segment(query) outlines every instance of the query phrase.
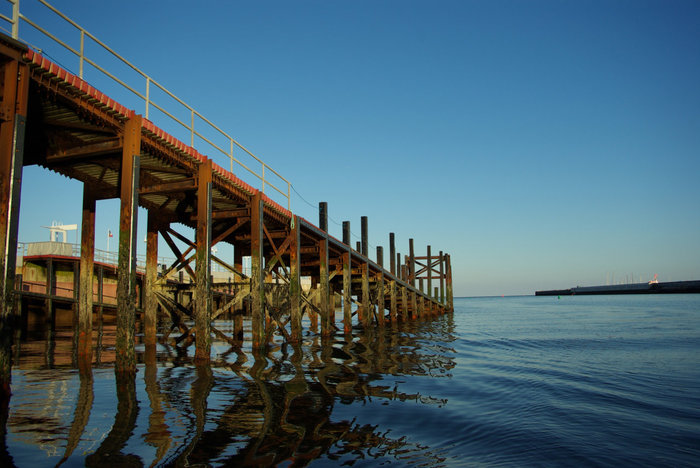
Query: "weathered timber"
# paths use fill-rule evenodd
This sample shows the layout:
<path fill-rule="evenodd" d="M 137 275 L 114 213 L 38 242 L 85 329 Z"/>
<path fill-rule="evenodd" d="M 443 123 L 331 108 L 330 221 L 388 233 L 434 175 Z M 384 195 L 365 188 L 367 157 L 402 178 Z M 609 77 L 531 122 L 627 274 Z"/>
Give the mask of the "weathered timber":
<path fill-rule="evenodd" d="M 253 348 L 257 349 L 263 347 L 265 343 L 265 306 L 263 256 L 263 202 L 260 191 L 253 196 L 251 203 L 251 241 L 250 245 L 251 253 L 251 312 Z"/>
<path fill-rule="evenodd" d="M 84 184 L 83 191 L 83 203 L 81 237 L 81 252 L 79 272 L 78 305 L 78 354 L 84 357 L 87 362 L 91 361 L 92 343 L 93 290 L 94 262 L 95 228 L 96 201 L 88 186 Z"/>
<path fill-rule="evenodd" d="M 207 160 L 198 167 L 197 208 L 196 249 L 196 283 L 194 313 L 195 321 L 195 338 L 196 342 L 195 361 L 202 363 L 208 363 L 210 359 L 211 345 L 211 339 L 210 320 L 212 309 L 211 280 L 211 238 L 212 186 L 212 160 Z"/>
<path fill-rule="evenodd" d="M 137 115 L 128 120 L 124 127 L 124 142 L 121 160 L 120 186 L 120 218 L 118 264 L 117 297 L 118 304 L 117 311 L 116 354 L 115 371 L 120 372 L 127 372 L 132 373 L 136 371 L 136 360 L 134 348 L 135 306 L 136 252 L 137 213 L 141 138 L 142 120 L 141 116 Z"/>
<path fill-rule="evenodd" d="M 292 220 L 291 235 L 292 241 L 290 245 L 290 266 L 289 289 L 290 304 L 291 336 L 293 342 L 300 342 L 302 334 L 302 308 L 301 297 L 302 293 L 301 286 L 301 279 L 300 275 L 301 269 L 299 247 L 300 249 L 300 227 L 299 220 L 294 215 Z"/>

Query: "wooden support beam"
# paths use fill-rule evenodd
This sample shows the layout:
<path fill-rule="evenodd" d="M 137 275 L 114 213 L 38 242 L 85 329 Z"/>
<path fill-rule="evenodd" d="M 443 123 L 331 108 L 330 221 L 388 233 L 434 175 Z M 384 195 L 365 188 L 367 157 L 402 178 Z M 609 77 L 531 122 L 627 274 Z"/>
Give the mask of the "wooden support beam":
<path fill-rule="evenodd" d="M 390 243 L 389 249 L 390 267 L 390 271 L 392 275 L 396 275 L 396 260 L 395 239 L 395 235 L 392 231 L 389 235 L 389 245 Z"/>
<path fill-rule="evenodd" d="M 342 225 L 343 233 L 343 242 L 346 246 L 350 247 L 351 243 L 350 221 L 343 221 Z"/>
<path fill-rule="evenodd" d="M 432 293 L 432 273 L 433 269 L 432 268 L 431 247 L 429 244 L 427 247 L 427 259 L 426 264 L 428 268 L 427 281 L 427 294 L 429 297 Z"/>
<path fill-rule="evenodd" d="M 195 362 L 203 364 L 209 363 L 211 350 L 211 330 L 210 323 L 212 308 L 211 275 L 211 242 L 212 182 L 212 161 L 208 159 L 198 167 L 197 176 L 198 180 L 197 191 L 196 257 L 195 269 L 196 279 L 194 312 L 195 324 Z"/>
<path fill-rule="evenodd" d="M 361 216 L 361 252 L 363 256 L 368 257 L 368 216 Z"/>
<path fill-rule="evenodd" d="M 342 255 L 343 265 L 343 305 L 344 327 L 344 333 L 350 333 L 352 329 L 352 312 L 351 305 L 352 297 L 351 282 L 352 278 L 351 257 L 350 247 L 349 246 L 347 252 Z M 349 224 L 348 229 L 349 231 Z"/>
<path fill-rule="evenodd" d="M 250 218 L 250 209 L 246 207 L 239 208 L 230 210 L 217 210 L 212 213 L 212 219 L 216 220 L 221 219 L 244 218 Z"/>
<path fill-rule="evenodd" d="M 319 229 L 327 233 L 328 229 L 328 207 L 327 202 L 319 202 Z"/>
<path fill-rule="evenodd" d="M 134 373 L 136 369 L 136 360 L 134 346 L 135 304 L 137 208 L 138 202 L 139 171 L 142 119 L 139 114 L 126 121 L 124 132 L 124 142 L 121 162 L 120 185 L 120 197 L 121 201 L 120 212 L 119 247 L 118 257 L 116 355 L 115 371 L 119 373 L 124 372 Z"/>
<path fill-rule="evenodd" d="M 4 63 L 0 72 L 3 76 L 2 87 L 2 100 L 0 104 L 0 401 L 8 401 L 10 394 L 11 366 L 11 349 L 14 329 L 18 326 L 19 311 L 15 309 L 15 290 L 16 260 L 22 173 L 24 158 L 24 148 L 29 86 L 29 68 L 15 59 Z"/>
<path fill-rule="evenodd" d="M 81 231 L 81 241 L 78 296 L 78 354 L 86 362 L 91 362 L 92 348 L 92 323 L 93 301 L 94 256 L 95 244 L 95 223 L 96 201 L 88 186 L 84 184 L 83 191 L 83 201 Z"/>
<path fill-rule="evenodd" d="M 290 260 L 290 269 L 289 288 L 290 304 L 291 336 L 293 342 L 297 343 L 301 341 L 302 335 L 302 307 L 301 298 L 302 292 L 300 279 L 301 279 L 300 228 L 300 224 L 298 218 L 292 214 L 291 229 L 291 241 L 289 249 Z"/>
<path fill-rule="evenodd" d="M 397 301 L 397 293 L 396 289 L 397 285 L 395 280 L 391 280 L 389 283 L 390 303 L 390 318 L 392 323 L 396 323 L 398 314 Z"/>
<path fill-rule="evenodd" d="M 332 299 L 330 292 L 328 260 L 328 238 L 325 237 L 318 241 L 319 249 L 319 259 L 320 263 L 319 268 L 320 298 L 321 322 L 321 335 L 327 337 L 332 333 L 333 325 L 333 309 L 331 301 Z"/>
<path fill-rule="evenodd" d="M 175 182 L 166 183 L 151 185 L 139 188 L 140 195 L 162 194 L 182 192 L 190 190 L 194 190 L 197 188 L 197 184 L 193 178 L 188 178 L 187 180 Z"/>
<path fill-rule="evenodd" d="M 123 142 L 121 137 L 109 139 L 108 140 L 86 145 L 82 145 L 64 150 L 59 150 L 46 156 L 47 162 L 54 166 L 63 164 L 74 163 L 78 160 L 82 160 L 94 162 L 101 156 L 114 155 L 123 151 Z"/>
<path fill-rule="evenodd" d="M 368 328 L 371 324 L 372 318 L 370 298 L 369 283 L 369 266 L 366 262 L 362 264 L 362 280 L 361 284 L 362 294 L 362 315 L 359 317 L 365 327 Z"/>
<path fill-rule="evenodd" d="M 263 254 L 263 226 L 264 220 L 263 203 L 261 192 L 256 192 L 251 201 L 251 305 L 251 318 L 253 349 L 262 349 L 265 345 L 265 304 L 264 281 Z"/>
<path fill-rule="evenodd" d="M 385 301 L 384 280 L 384 276 L 383 271 L 380 271 L 377 277 L 376 283 L 377 299 L 377 317 L 379 324 L 379 326 L 383 328 L 385 325 Z"/>
<path fill-rule="evenodd" d="M 158 304 L 156 293 L 158 274 L 158 232 L 160 227 L 157 213 L 152 210 L 148 212 L 147 223 L 146 246 L 146 265 L 144 287 L 143 293 L 145 298 L 144 309 L 144 342 L 148 345 L 156 345 L 156 339 L 157 314 Z"/>
<path fill-rule="evenodd" d="M 409 240 L 409 247 L 408 270 L 408 283 L 413 287 L 415 287 L 415 262 L 414 245 L 414 241 L 411 237 Z"/>
<path fill-rule="evenodd" d="M 416 319 L 420 318 L 418 311 L 417 302 L 417 294 L 414 289 L 410 291 L 411 309 L 411 314 L 412 320 L 416 320 Z"/>
<path fill-rule="evenodd" d="M 424 298 L 425 297 L 421 294 L 416 293 L 417 311 L 417 316 L 423 319 L 428 317 L 428 315 L 425 309 Z"/>
<path fill-rule="evenodd" d="M 403 321 L 407 321 L 409 318 L 409 308 L 408 293 L 408 289 L 405 285 L 400 285 L 401 290 L 402 306 L 402 317 Z M 405 271 L 407 268 L 405 264 L 403 267 Z"/>
<path fill-rule="evenodd" d="M 452 274 L 451 265 L 451 256 L 448 254 L 446 257 L 446 281 L 447 303 L 447 310 L 450 312 L 454 312 L 453 295 Z"/>
<path fill-rule="evenodd" d="M 438 259 L 439 261 L 439 283 L 440 293 L 439 302 L 444 305 L 445 303 L 445 296 L 444 265 L 444 261 L 443 252 L 440 250 Z"/>

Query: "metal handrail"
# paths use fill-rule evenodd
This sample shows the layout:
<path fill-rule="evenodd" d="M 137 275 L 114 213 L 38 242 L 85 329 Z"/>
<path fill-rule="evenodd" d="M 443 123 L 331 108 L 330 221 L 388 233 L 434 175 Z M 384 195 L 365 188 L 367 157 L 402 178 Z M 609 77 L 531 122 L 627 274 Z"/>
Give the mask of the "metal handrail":
<path fill-rule="evenodd" d="M 7 0 L 12 6 L 12 18 L 0 14 L 0 19 L 12 24 L 12 38 L 20 40 L 19 30 L 20 20 L 31 26 L 63 47 L 79 58 L 79 77 L 83 80 L 84 63 L 87 63 L 124 88 L 142 100 L 145 105 L 145 118 L 149 119 L 149 111 L 152 107 L 160 111 L 189 132 L 190 138 L 190 146 L 194 147 L 195 137 L 205 142 L 215 150 L 229 159 L 229 167 L 233 173 L 234 162 L 260 180 L 263 194 L 268 186 L 283 196 L 287 201 L 287 209 L 291 211 L 291 183 L 277 171 L 268 165 L 241 144 L 230 135 L 126 59 L 53 6 L 44 0 L 36 0 L 80 32 L 80 45 L 79 49 L 74 48 L 22 14 L 20 10 L 20 0 Z M 145 79 L 145 93 L 140 92 L 111 73 L 91 59 L 85 55 L 85 40 L 86 36 L 114 57 Z M 155 86 L 186 109 L 190 123 L 184 121 L 188 118 L 176 117 L 173 112 L 166 111 L 164 107 L 153 101 L 151 97 L 151 86 Z M 260 164 L 260 173 L 247 166 L 234 156 L 234 145 Z M 227 140 L 230 147 L 228 151 L 212 141 L 211 137 L 204 136 L 207 131 L 219 134 Z M 266 178 L 266 172 L 272 172 L 281 181 L 286 184 L 286 193 L 279 187 Z M 196 118 L 205 124 L 205 130 L 195 127 Z"/>
<path fill-rule="evenodd" d="M 108 251 L 94 248 L 94 261 L 106 264 L 117 266 L 118 262 L 118 252 L 114 251 Z M 36 243 L 30 242 L 17 242 L 17 258 L 23 258 L 28 256 L 28 246 Z M 137 254 L 136 259 L 136 263 L 137 271 L 144 272 L 146 267 L 146 254 Z M 81 245 L 76 243 L 64 243 L 71 246 L 71 257 L 80 258 L 81 254 Z M 176 259 L 172 257 L 165 257 L 161 256 L 157 258 L 157 262 L 160 266 L 165 265 L 171 265 Z M 227 272 L 229 270 L 216 262 L 212 262 L 211 271 L 213 273 Z M 243 267 L 244 272 L 250 268 Z"/>

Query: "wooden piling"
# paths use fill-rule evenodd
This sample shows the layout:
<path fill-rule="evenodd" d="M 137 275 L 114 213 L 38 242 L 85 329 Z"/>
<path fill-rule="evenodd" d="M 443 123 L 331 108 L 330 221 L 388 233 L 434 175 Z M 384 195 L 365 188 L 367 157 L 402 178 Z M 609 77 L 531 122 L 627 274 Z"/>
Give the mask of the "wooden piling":
<path fill-rule="evenodd" d="M 367 262 L 363 262 L 361 269 L 361 276 L 362 302 L 361 300 L 362 308 L 362 313 L 361 318 L 362 322 L 365 327 L 370 327 L 372 320 L 369 286 L 369 266 Z"/>
<path fill-rule="evenodd" d="M 196 241 L 196 255 L 195 274 L 196 278 L 194 311 L 195 323 L 195 362 L 205 364 L 209 362 L 211 350 L 211 332 L 210 321 L 212 309 L 211 276 L 211 247 L 212 191 L 212 161 L 208 159 L 198 167 Z"/>
<path fill-rule="evenodd" d="M 344 333 L 349 333 L 352 329 L 352 304 L 351 306 L 352 296 L 351 284 L 352 278 L 351 253 L 350 246 L 350 221 L 343 221 L 343 242 L 347 247 L 346 252 L 342 254 L 343 270 L 343 306 L 344 328 Z"/>
<path fill-rule="evenodd" d="M 408 282 L 410 286 L 415 287 L 415 261 L 414 246 L 414 242 L 413 238 L 409 238 L 409 247 L 408 270 Z"/>
<path fill-rule="evenodd" d="M 363 256 L 368 257 L 368 216 L 361 216 L 361 252 Z"/>
<path fill-rule="evenodd" d="M 400 285 L 401 289 L 402 307 L 402 319 L 406 322 L 409 318 L 409 308 L 408 293 L 408 289 L 404 284 Z M 407 266 L 403 264 L 404 275 L 406 275 Z"/>
<path fill-rule="evenodd" d="M 389 283 L 390 305 L 390 319 L 393 324 L 397 321 L 398 313 L 397 297 L 396 288 L 396 282 L 393 278 Z"/>
<path fill-rule="evenodd" d="M 376 282 L 377 304 L 377 318 L 380 327 L 385 327 L 385 298 L 383 265 L 384 267 L 383 252 L 383 246 L 376 246 L 377 256 L 377 263 L 381 268 L 377 276 Z"/>
<path fill-rule="evenodd" d="M 124 129 L 124 139 L 121 162 L 120 217 L 117 283 L 116 353 L 115 372 L 136 372 L 136 361 L 134 347 L 136 259 L 136 243 L 140 153 L 142 119 L 139 114 L 127 120 Z"/>
<path fill-rule="evenodd" d="M 395 235 L 392 231 L 389 235 L 389 245 L 390 271 L 391 274 L 394 275 L 396 274 L 396 260 L 395 239 Z"/>
<path fill-rule="evenodd" d="M 81 241 L 78 296 L 78 355 L 83 357 L 84 362 L 91 362 L 92 343 L 93 286 L 94 266 L 96 201 L 88 186 L 84 183 L 83 190 L 83 203 L 81 229 Z"/>
<path fill-rule="evenodd" d="M 446 283 L 447 303 L 447 307 L 448 311 L 452 312 L 454 311 L 453 294 L 452 276 L 451 263 L 451 256 L 448 254 L 446 257 Z"/>
<path fill-rule="evenodd" d="M 439 302 L 444 305 L 445 304 L 444 275 L 444 260 L 443 253 L 441 250 L 439 253 L 439 274 L 440 280 L 439 278 L 440 297 Z"/>
<path fill-rule="evenodd" d="M 302 335 L 302 301 L 301 296 L 302 292 L 301 288 L 300 239 L 300 227 L 298 218 L 292 215 L 291 228 L 290 259 L 290 270 L 289 287 L 290 303 L 291 337 L 293 342 L 297 343 L 301 341 Z"/>
<path fill-rule="evenodd" d="M 144 343 L 147 345 L 155 345 L 156 341 L 157 314 L 158 304 L 156 293 L 156 284 L 158 277 L 158 233 L 159 229 L 158 214 L 151 210 L 147 216 L 146 253 L 146 265 L 144 287 L 145 302 L 144 309 Z"/>
<path fill-rule="evenodd" d="M 11 367 L 11 351 L 14 329 L 20 320 L 14 302 L 15 288 L 16 261 L 22 174 L 29 86 L 29 68 L 21 62 L 21 52 L 15 52 L 15 57 L 3 63 L 0 72 L 3 76 L 2 85 L 2 115 L 0 121 L 0 403 L 8 401 L 10 393 Z"/>
<path fill-rule="evenodd" d="M 427 294 L 430 298 L 432 291 L 432 280 L 433 270 L 432 266 L 431 247 L 429 244 L 427 247 L 426 261 L 427 273 Z M 432 304 L 431 309 L 432 311 Z"/>
<path fill-rule="evenodd" d="M 327 233 L 328 229 L 328 207 L 327 202 L 319 202 L 319 229 Z"/>
<path fill-rule="evenodd" d="M 332 307 L 330 291 L 328 261 L 328 238 L 326 234 L 322 239 L 318 241 L 319 259 L 319 276 L 321 323 L 321 335 L 327 337 L 332 333 Z"/>
<path fill-rule="evenodd" d="M 263 201 L 260 192 L 256 192 L 251 201 L 251 282 L 250 291 L 251 313 L 252 342 L 253 349 L 259 349 L 265 347 L 265 305 L 263 255 Z"/>

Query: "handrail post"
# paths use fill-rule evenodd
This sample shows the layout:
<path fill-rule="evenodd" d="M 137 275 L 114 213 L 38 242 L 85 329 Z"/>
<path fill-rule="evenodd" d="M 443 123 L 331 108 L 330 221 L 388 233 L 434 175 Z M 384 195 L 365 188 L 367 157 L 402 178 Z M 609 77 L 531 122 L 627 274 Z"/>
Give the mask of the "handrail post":
<path fill-rule="evenodd" d="M 234 142 L 233 138 L 230 138 L 230 155 L 229 153 L 230 161 L 230 172 L 233 173 L 233 158 Z"/>
<path fill-rule="evenodd" d="M 262 163 L 262 193 L 265 194 L 265 163 Z"/>
<path fill-rule="evenodd" d="M 191 147 L 194 148 L 194 126 L 195 112 L 193 108 L 190 108 L 191 112 L 191 129 L 190 127 L 191 133 Z"/>
<path fill-rule="evenodd" d="M 288 205 L 288 209 L 291 213 L 291 200 L 290 187 L 291 185 L 289 181 L 287 181 L 287 193 Z"/>
<path fill-rule="evenodd" d="M 146 86 L 145 113 L 145 118 L 148 119 L 149 117 L 150 92 L 150 77 L 146 76 Z"/>
<path fill-rule="evenodd" d="M 80 31 L 80 47 L 79 68 L 79 77 L 83 80 L 84 60 L 84 42 L 85 32 L 82 28 Z"/>
<path fill-rule="evenodd" d="M 13 0 L 12 21 L 12 38 L 16 40 L 18 39 L 19 17 L 20 13 L 20 9 L 19 0 Z"/>

